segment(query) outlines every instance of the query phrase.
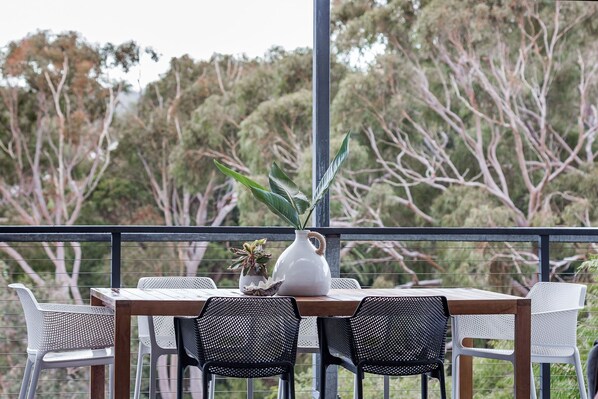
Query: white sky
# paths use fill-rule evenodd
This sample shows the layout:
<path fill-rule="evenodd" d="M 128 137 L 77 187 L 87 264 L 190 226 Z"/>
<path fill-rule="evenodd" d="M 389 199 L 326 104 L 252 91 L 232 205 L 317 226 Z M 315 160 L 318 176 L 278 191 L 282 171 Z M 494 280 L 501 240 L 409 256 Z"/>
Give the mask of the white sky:
<path fill-rule="evenodd" d="M 214 53 L 237 54 L 244 53 L 250 56 L 262 56 L 272 45 L 280 45 L 289 50 L 312 45 L 313 0 L 105 0 L 92 2 L 87 0 L 2 0 L 0 4 L 0 46 L 5 46 L 8 42 L 23 38 L 26 34 L 40 30 L 50 30 L 56 33 L 71 30 L 78 31 L 89 41 L 102 44 L 108 42 L 118 44 L 132 39 L 142 46 L 150 46 L 163 56 L 158 64 L 144 57 L 141 67 L 131 72 L 126 79 L 136 82 L 139 77 L 142 85 L 154 80 L 167 69 L 170 58 L 187 53 L 197 59 L 207 59 Z"/>

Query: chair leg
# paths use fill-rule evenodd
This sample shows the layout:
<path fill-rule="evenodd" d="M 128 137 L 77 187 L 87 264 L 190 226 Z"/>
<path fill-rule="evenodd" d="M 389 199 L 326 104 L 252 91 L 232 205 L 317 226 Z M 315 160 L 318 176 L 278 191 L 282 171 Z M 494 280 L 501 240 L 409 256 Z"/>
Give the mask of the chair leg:
<path fill-rule="evenodd" d="M 252 378 L 248 378 L 247 381 L 247 399 L 253 399 L 254 390 L 253 385 L 253 380 Z"/>
<path fill-rule="evenodd" d="M 577 348 L 575 348 L 574 353 L 574 363 L 577 377 L 579 390 L 580 394 L 580 399 L 587 399 L 587 392 L 585 386 L 583 374 L 583 371 L 579 352 Z"/>
<path fill-rule="evenodd" d="M 441 399 L 446 399 L 446 380 L 444 371 L 444 367 L 442 366 L 438 371 L 437 376 L 439 381 L 440 387 L 440 391 Z"/>
<path fill-rule="evenodd" d="M 209 399 L 210 393 L 209 385 L 209 381 L 211 380 L 210 376 L 207 372 L 203 371 L 202 376 L 202 391 L 203 399 Z"/>
<path fill-rule="evenodd" d="M 383 377 L 383 395 L 384 399 L 389 399 L 390 395 L 390 381 L 389 376 L 385 375 Z"/>
<path fill-rule="evenodd" d="M 533 371 L 533 365 L 530 365 L 530 391 L 531 399 L 537 399 L 537 395 L 536 391 L 535 382 Z"/>
<path fill-rule="evenodd" d="M 294 378 L 294 369 L 290 369 L 292 370 L 289 372 L 288 382 L 287 380 L 288 392 L 288 399 L 295 399 L 295 395 Z"/>
<path fill-rule="evenodd" d="M 138 352 L 136 375 L 134 393 L 134 399 L 139 399 L 140 395 L 141 386 L 143 362 L 143 357 L 144 355 L 142 351 L 142 347 L 140 343 L 139 347 Z"/>
<path fill-rule="evenodd" d="M 158 372 L 157 367 L 157 361 L 159 357 L 151 353 L 149 354 L 150 361 L 150 375 L 149 382 L 150 380 L 149 387 L 149 399 L 156 399 L 157 395 Z"/>
<path fill-rule="evenodd" d="M 211 380 L 210 383 L 210 399 L 214 399 L 215 395 L 215 389 L 216 379 L 215 375 L 212 374 Z"/>
<path fill-rule="evenodd" d="M 31 374 L 31 370 L 33 365 L 33 363 L 28 357 L 26 361 L 26 366 L 25 368 L 22 382 L 19 395 L 19 399 L 25 399 L 27 394 L 28 389 L 30 385 Z"/>
<path fill-rule="evenodd" d="M 42 367 L 42 361 L 40 358 L 36 358 L 35 362 L 33 366 L 33 370 L 32 374 L 29 388 L 28 392 L 27 399 L 34 399 L 35 397 L 37 384 Z"/>
<path fill-rule="evenodd" d="M 327 365 L 324 361 L 324 356 L 322 356 L 321 359 L 320 363 L 319 390 L 319 399 L 325 399 L 326 391 L 326 379 Z"/>
<path fill-rule="evenodd" d="M 454 353 L 454 347 L 451 362 L 451 366 L 452 388 L 452 399 L 459 399 L 459 355 Z"/>
<path fill-rule="evenodd" d="M 284 395 L 285 385 L 282 378 L 279 379 L 278 390 L 277 399 L 284 399 Z"/>
<path fill-rule="evenodd" d="M 363 399 L 363 378 L 364 376 L 361 368 L 359 366 L 357 369 L 357 399 Z"/>
<path fill-rule="evenodd" d="M 427 399 L 428 397 L 428 378 L 427 374 L 423 373 L 422 375 L 421 373 L 421 398 L 423 399 Z"/>
<path fill-rule="evenodd" d="M 109 364 L 108 368 L 109 376 L 109 398 L 112 399 L 114 398 L 114 364 Z"/>
<path fill-rule="evenodd" d="M 177 393 L 176 395 L 177 399 L 182 399 L 183 397 L 183 379 L 185 367 L 181 364 L 180 359 L 177 364 Z"/>

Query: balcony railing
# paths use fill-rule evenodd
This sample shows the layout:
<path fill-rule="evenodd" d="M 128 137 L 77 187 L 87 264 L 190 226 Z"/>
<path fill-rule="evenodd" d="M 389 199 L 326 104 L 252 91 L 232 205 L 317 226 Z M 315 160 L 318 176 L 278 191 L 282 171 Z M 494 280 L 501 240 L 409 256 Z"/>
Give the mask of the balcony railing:
<path fill-rule="evenodd" d="M 530 280 L 547 281 L 557 278 L 571 279 L 588 245 L 598 242 L 598 229 L 588 228 L 314 228 L 327 237 L 327 258 L 333 276 L 357 277 L 365 287 L 391 280 L 404 283 L 412 280 L 414 269 L 421 281 L 448 287 L 464 285 L 499 291 L 512 290 L 504 286 L 507 276 L 524 276 Z M 247 227 L 173 227 L 139 226 L 0 226 L 0 245 L 12 247 L 23 253 L 34 253 L 31 249 L 40 243 L 71 242 L 82 243 L 84 256 L 79 278 L 82 293 L 91 286 L 133 286 L 141 275 L 184 274 L 180 259 L 161 256 L 145 258 L 142 253 L 164 253 L 166 248 L 184 248 L 185 243 L 200 242 L 215 248 L 215 253 L 204 255 L 201 268 L 224 285 L 233 286 L 235 277 L 225 268 L 229 259 L 221 251 L 227 243 L 267 238 L 273 251 L 282 250 L 294 237 L 293 230 L 286 228 Z M 16 299 L 6 287 L 9 282 L 28 281 L 17 261 L 7 255 L 2 258 L 4 286 L 0 287 L 0 293 L 3 303 L 1 337 L 5 347 L 0 356 L 0 394 L 4 397 L 16 397 L 25 361 L 23 341 L 25 336 L 24 322 L 15 303 Z M 575 397 L 576 384 L 572 371 L 555 366 L 551 377 L 549 365 L 542 365 L 536 375 L 541 397 Z M 578 340 L 583 362 L 593 339 L 598 338 L 591 318 L 594 293 L 589 289 L 587 312 L 582 315 Z M 39 273 L 46 271 L 44 281 L 50 281 L 53 273 L 48 266 L 48 258 L 25 259 Z M 349 397 L 350 379 L 341 374 L 340 395 Z M 482 392 L 492 386 L 491 382 L 479 384 L 475 386 L 476 392 L 492 397 L 498 388 L 492 388 L 492 392 Z M 397 383 L 391 386 L 391 394 L 418 386 L 410 383 Z M 341 259 L 341 250 L 349 243 L 360 250 Z M 309 375 L 311 363 L 307 357 L 299 371 Z M 378 258 L 373 258 L 365 252 L 374 247 L 379 248 Z M 430 263 L 416 253 L 428 256 L 439 268 L 428 267 Z M 274 384 L 262 385 L 264 392 L 274 392 Z M 381 381 L 375 380 L 370 386 L 375 390 L 381 389 Z M 103 265 L 94 271 L 85 266 L 92 263 Z M 298 397 L 310 397 L 308 389 L 298 393 Z M 487 363 L 476 364 L 474 369 L 483 370 Z M 472 265 L 476 268 L 465 270 L 460 265 Z M 511 254 L 511 257 L 497 257 L 497 253 Z M 402 244 L 403 252 L 397 250 L 396 243 Z M 475 274 L 486 274 L 488 278 L 478 278 Z M 53 394 L 61 395 L 60 388 Z M 495 378 L 480 372 L 486 378 Z M 523 252 L 525 256 L 517 258 Z"/>

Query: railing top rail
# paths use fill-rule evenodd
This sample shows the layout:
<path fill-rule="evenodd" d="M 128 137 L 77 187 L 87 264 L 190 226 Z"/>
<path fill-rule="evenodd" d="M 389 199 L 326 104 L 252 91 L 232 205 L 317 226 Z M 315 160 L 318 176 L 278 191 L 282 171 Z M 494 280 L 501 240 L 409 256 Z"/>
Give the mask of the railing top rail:
<path fill-rule="evenodd" d="M 7 226 L 0 226 L 0 242 L 78 241 L 101 242 L 110 241 L 113 234 L 120 234 L 122 241 L 215 241 L 248 240 L 260 236 L 275 241 L 293 240 L 294 234 L 293 229 L 285 227 L 191 226 L 126 226 L 122 225 L 64 226 Z M 485 228 L 415 227 L 387 227 L 379 228 L 357 227 L 328 227 L 312 229 L 328 236 L 339 236 L 342 240 L 359 241 L 381 240 L 386 241 L 433 241 L 524 242 L 534 241 L 543 236 L 549 236 L 551 241 L 568 242 L 598 242 L 598 228 L 572 227 L 533 227 L 529 228 L 511 227 Z"/>

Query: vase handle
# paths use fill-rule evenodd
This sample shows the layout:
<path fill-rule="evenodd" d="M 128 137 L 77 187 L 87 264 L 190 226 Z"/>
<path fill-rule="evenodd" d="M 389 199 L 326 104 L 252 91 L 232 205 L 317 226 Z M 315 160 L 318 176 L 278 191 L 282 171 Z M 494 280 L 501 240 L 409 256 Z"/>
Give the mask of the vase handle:
<path fill-rule="evenodd" d="M 315 253 L 321 256 L 325 253 L 326 247 L 326 241 L 324 236 L 318 232 L 310 231 L 307 235 L 308 238 L 314 238 L 319 242 L 319 246 L 318 247 L 315 251 Z"/>

